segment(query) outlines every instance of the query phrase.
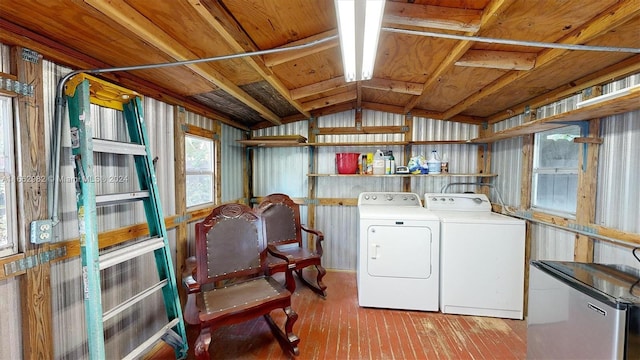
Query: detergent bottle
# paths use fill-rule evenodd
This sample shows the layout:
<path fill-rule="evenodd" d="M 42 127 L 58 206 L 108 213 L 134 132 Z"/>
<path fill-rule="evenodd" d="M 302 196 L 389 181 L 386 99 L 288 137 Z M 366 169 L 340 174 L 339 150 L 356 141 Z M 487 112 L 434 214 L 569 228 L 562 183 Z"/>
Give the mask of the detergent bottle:
<path fill-rule="evenodd" d="M 385 173 L 385 158 L 384 154 L 381 150 L 377 150 L 375 153 L 373 161 L 373 175 L 384 175 Z"/>
<path fill-rule="evenodd" d="M 438 155 L 436 149 L 432 150 L 430 159 L 427 161 L 428 169 L 428 173 L 431 174 L 440 174 L 441 170 L 441 162 Z"/>

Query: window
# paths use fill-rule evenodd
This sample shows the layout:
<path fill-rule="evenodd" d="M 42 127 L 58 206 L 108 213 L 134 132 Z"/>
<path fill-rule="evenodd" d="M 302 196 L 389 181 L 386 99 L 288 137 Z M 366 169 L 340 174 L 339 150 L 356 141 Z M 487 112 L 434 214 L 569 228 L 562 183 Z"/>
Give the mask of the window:
<path fill-rule="evenodd" d="M 185 147 L 186 187 L 186 206 L 191 207 L 203 204 L 212 203 L 214 199 L 214 145 L 213 140 L 201 137 L 185 135 Z"/>
<path fill-rule="evenodd" d="M 580 144 L 574 143 L 573 139 L 580 136 L 580 128 L 576 126 L 568 126 L 561 128 L 547 131 L 536 134 L 534 155 L 532 197 L 532 204 L 534 208 L 542 209 L 554 213 L 560 213 L 564 215 L 575 215 L 576 211 L 578 179 L 578 173 Z"/>
<path fill-rule="evenodd" d="M 6 97 L 0 97 L 0 256 L 6 256 L 17 252 L 16 212 L 15 189 L 14 157 L 12 104 L 11 99 Z"/>

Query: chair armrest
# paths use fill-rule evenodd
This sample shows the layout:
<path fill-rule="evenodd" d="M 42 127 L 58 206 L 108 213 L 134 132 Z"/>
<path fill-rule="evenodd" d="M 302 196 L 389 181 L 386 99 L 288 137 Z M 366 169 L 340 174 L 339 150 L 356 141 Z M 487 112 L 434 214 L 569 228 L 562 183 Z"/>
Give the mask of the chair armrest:
<path fill-rule="evenodd" d="M 275 257 L 286 261 L 288 265 L 288 269 L 289 268 L 295 269 L 295 263 L 293 259 L 293 256 L 285 253 L 281 251 L 273 244 L 269 244 L 267 247 L 267 251 L 272 255 Z"/>
<path fill-rule="evenodd" d="M 197 262 L 195 255 L 187 258 L 184 266 L 184 270 L 182 274 L 183 283 L 186 289 L 188 294 L 200 292 L 200 284 L 196 280 L 194 276 L 196 274 Z"/>
<path fill-rule="evenodd" d="M 324 236 L 322 231 L 314 229 L 308 228 L 304 225 L 301 225 L 301 229 L 306 232 L 309 233 L 310 233 L 318 237 L 319 241 L 320 241 L 324 240 Z"/>
<path fill-rule="evenodd" d="M 183 283 L 187 291 L 187 294 L 191 294 L 200 292 L 201 288 L 199 283 L 197 282 L 193 276 L 194 275 L 189 275 L 183 278 Z"/>
<path fill-rule="evenodd" d="M 294 293 L 296 286 L 295 281 L 293 277 L 293 272 L 296 268 L 296 264 L 293 260 L 293 255 L 288 255 L 278 250 L 276 246 L 272 244 L 268 244 L 267 249 L 268 253 L 287 262 L 287 266 L 285 272 L 285 281 L 286 287 L 289 292 Z"/>
<path fill-rule="evenodd" d="M 301 229 L 306 232 L 315 235 L 316 239 L 315 248 L 316 253 L 321 257 L 323 253 L 322 242 L 324 240 L 324 236 L 322 231 L 305 227 L 304 225 L 301 225 Z"/>

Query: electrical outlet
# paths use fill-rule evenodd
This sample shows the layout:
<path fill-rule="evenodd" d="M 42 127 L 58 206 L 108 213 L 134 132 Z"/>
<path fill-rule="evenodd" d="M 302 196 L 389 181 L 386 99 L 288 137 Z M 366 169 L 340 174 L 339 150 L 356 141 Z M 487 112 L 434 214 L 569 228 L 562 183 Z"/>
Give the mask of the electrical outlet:
<path fill-rule="evenodd" d="M 52 221 L 49 219 L 45 220 L 38 220 L 31 222 L 30 241 L 34 244 L 39 244 L 46 243 L 51 241 L 53 236 L 52 233 Z"/>

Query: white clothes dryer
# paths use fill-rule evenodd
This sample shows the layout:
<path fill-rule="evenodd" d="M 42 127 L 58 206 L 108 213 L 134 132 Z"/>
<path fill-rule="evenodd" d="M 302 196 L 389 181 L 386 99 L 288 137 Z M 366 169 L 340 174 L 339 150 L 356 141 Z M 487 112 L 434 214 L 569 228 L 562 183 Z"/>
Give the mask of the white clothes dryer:
<path fill-rule="evenodd" d="M 440 231 L 440 311 L 445 313 L 519 319 L 523 319 L 524 293 L 525 249 L 525 222 L 519 219 L 492 212 L 490 200 L 483 194 L 426 193 L 424 207 L 439 217 L 441 222 Z"/>
<path fill-rule="evenodd" d="M 359 306 L 366 307 L 429 311 L 438 311 L 439 265 L 439 218 L 422 207 L 419 195 L 414 193 L 392 192 L 364 192 L 359 195 L 358 204 L 357 284 Z"/>

